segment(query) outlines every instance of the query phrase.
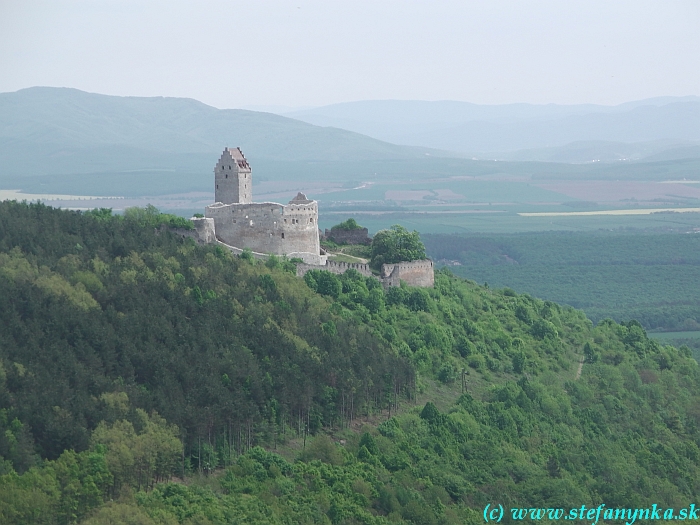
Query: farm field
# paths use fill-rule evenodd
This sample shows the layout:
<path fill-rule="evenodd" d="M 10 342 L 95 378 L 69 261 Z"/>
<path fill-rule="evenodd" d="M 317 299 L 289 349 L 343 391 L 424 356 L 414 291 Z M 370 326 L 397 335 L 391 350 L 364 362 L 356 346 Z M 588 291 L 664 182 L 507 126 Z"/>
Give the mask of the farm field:
<path fill-rule="evenodd" d="M 426 181 L 406 181 L 390 183 L 363 183 L 362 187 L 330 189 L 316 197 L 320 204 L 322 227 L 328 227 L 351 215 L 356 216 L 371 232 L 399 223 L 424 233 L 516 233 L 546 231 L 648 230 L 657 231 L 692 231 L 700 226 L 700 187 L 692 181 L 653 182 L 623 181 L 565 181 L 555 184 L 539 184 L 532 180 L 500 178 L 466 180 L 452 178 Z"/>
<path fill-rule="evenodd" d="M 425 234 L 453 233 L 472 234 L 486 233 L 493 234 L 524 233 L 555 231 L 567 231 L 590 232 L 615 230 L 626 231 L 639 231 L 646 230 L 662 232 L 685 232 L 700 228 L 700 213 L 680 213 L 633 215 L 549 216 L 520 216 L 516 211 L 505 206 L 489 206 L 437 211 L 432 209 L 422 210 L 380 211 L 344 207 L 339 210 L 321 207 L 320 224 L 321 228 L 328 228 L 352 216 L 372 233 L 398 223 Z"/>
<path fill-rule="evenodd" d="M 567 180 L 567 171 L 583 169 L 578 166 L 523 162 L 466 164 L 458 159 L 434 159 L 433 163 L 375 162 L 377 173 L 368 173 L 361 163 L 286 163 L 261 162 L 254 166 L 254 197 L 256 201 L 288 202 L 300 190 L 320 203 L 322 228 L 336 223 L 337 218 L 347 214 L 361 216 L 371 232 L 400 222 L 426 233 L 499 233 L 560 230 L 587 231 L 602 229 L 633 229 L 680 230 L 698 227 L 698 214 L 654 213 L 645 210 L 700 210 L 700 174 L 687 171 L 685 179 L 660 172 L 655 180 Z M 50 200 L 52 205 L 66 208 L 109 207 L 117 211 L 130 206 L 144 206 L 150 203 L 165 211 L 186 216 L 201 209 L 214 200 L 210 177 L 207 173 L 153 172 L 121 174 L 81 175 L 53 177 L 28 177 L 22 180 L 22 192 L 5 195 L 5 199 Z M 601 214 L 612 214 L 606 217 L 570 215 L 574 213 Z M 127 193 L 117 191 L 125 182 L 131 189 Z M 88 203 L 81 194 L 94 196 Z M 532 216 L 517 214 L 554 214 Z"/>

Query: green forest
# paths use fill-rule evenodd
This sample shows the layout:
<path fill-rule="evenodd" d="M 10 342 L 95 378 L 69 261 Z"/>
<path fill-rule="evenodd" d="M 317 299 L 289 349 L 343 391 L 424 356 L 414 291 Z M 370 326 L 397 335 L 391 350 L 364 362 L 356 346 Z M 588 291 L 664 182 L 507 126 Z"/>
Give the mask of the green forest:
<path fill-rule="evenodd" d="M 239 258 L 217 246 L 199 246 L 177 234 L 179 221 L 152 208 L 115 215 L 109 210 L 65 211 L 38 204 L 3 202 L 0 211 L 0 524 L 79 524 L 422 524 L 483 523 L 483 506 L 566 508 L 604 503 L 609 507 L 688 507 L 700 493 L 700 371 L 688 347 L 674 348 L 649 339 L 640 322 L 604 320 L 594 325 L 582 311 L 505 288 L 497 289 L 455 276 L 445 268 L 436 272 L 434 289 L 399 287 L 384 290 L 377 280 L 350 271 L 340 276 L 318 271 L 297 279 L 293 262 L 275 256 L 262 263 L 245 253 Z"/>
<path fill-rule="evenodd" d="M 517 291 L 580 308 L 596 323 L 607 317 L 619 321 L 638 320 L 646 329 L 668 331 L 692 331 L 700 328 L 700 297 L 697 293 L 697 284 L 700 279 L 700 235 L 690 233 L 614 232 L 546 232 L 510 235 L 422 235 L 428 254 L 440 263 L 450 265 L 454 274 L 496 287 L 510 287 Z"/>

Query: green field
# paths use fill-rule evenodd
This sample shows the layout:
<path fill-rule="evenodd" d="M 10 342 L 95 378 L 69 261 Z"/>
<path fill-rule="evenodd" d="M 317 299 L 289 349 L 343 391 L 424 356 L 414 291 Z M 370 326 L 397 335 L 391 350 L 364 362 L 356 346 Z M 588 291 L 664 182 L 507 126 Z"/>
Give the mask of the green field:
<path fill-rule="evenodd" d="M 602 230 L 626 230 L 687 231 L 700 227 L 700 213 L 637 215 L 616 215 L 553 217 L 522 217 L 512 207 L 494 205 L 475 208 L 458 212 L 412 211 L 382 212 L 346 209 L 336 212 L 334 208 L 321 208 L 320 222 L 321 228 L 327 228 L 352 216 L 372 233 L 395 224 L 401 224 L 410 229 L 415 229 L 424 234 L 458 233 L 467 234 L 499 234 L 558 231 L 596 232 Z"/>
<path fill-rule="evenodd" d="M 444 179 L 435 181 L 414 181 L 408 180 L 371 184 L 364 188 L 335 192 L 322 195 L 323 201 L 368 201 L 397 200 L 402 192 L 427 192 L 426 196 L 406 197 L 402 199 L 416 204 L 428 205 L 440 200 L 441 192 L 449 192 L 446 202 L 465 203 L 483 203 L 487 204 L 499 202 L 518 203 L 522 204 L 541 201 L 557 202 L 561 201 L 563 196 L 558 193 L 542 189 L 527 182 L 517 182 L 499 183 L 489 180 L 475 180 Z M 391 194 L 395 195 L 392 200 Z"/>

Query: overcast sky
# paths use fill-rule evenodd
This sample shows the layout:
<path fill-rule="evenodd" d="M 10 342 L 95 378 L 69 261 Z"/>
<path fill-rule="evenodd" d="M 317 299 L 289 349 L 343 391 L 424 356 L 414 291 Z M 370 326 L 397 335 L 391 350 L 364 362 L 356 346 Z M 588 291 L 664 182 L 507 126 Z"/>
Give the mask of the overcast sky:
<path fill-rule="evenodd" d="M 226 0 L 0 0 L 0 93 L 32 86 L 63 86 L 112 95 L 191 97 L 220 108 L 280 105 L 294 107 L 323 105 L 338 102 L 372 99 L 456 100 L 490 104 L 518 102 L 571 104 L 576 103 L 613 104 L 661 95 L 700 95 L 700 1 L 696 0 L 483 0 L 347 0 Z"/>

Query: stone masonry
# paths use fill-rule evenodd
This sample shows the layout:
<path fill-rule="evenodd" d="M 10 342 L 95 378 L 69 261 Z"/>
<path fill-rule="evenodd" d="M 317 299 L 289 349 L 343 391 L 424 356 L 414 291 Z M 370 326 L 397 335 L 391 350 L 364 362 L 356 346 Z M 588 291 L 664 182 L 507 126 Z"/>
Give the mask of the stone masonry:
<path fill-rule="evenodd" d="M 381 281 L 385 288 L 393 286 L 399 286 L 402 280 L 409 286 L 426 287 L 434 287 L 434 268 L 432 260 L 422 260 L 392 264 L 383 264 L 379 277 L 372 274 L 368 264 L 339 262 L 328 260 L 325 265 L 297 264 L 297 276 L 302 277 L 309 271 L 314 270 L 328 271 L 335 274 L 341 274 L 351 269 L 355 270 L 367 277 L 374 277 Z"/>
<path fill-rule="evenodd" d="M 434 269 L 432 260 L 425 260 L 421 260 L 391 264 L 383 264 L 381 270 L 381 278 L 385 287 L 394 286 L 399 286 L 401 281 L 405 281 L 409 286 L 428 287 L 434 287 Z"/>
<path fill-rule="evenodd" d="M 273 254 L 300 258 L 307 263 L 321 265 L 326 263 L 326 256 L 321 254 L 318 229 L 318 206 L 316 201 L 308 199 L 304 194 L 300 193 L 286 205 L 272 202 L 256 203 L 252 202 L 252 171 L 240 148 L 226 148 L 215 167 L 215 198 L 217 202 L 205 208 L 205 218 L 213 220 L 216 240 L 237 252 L 247 248 L 258 254 Z"/>

